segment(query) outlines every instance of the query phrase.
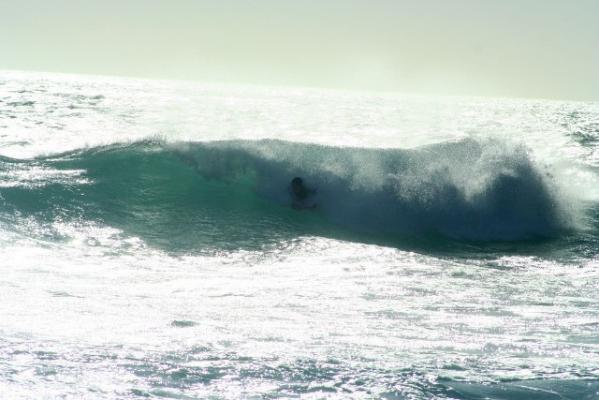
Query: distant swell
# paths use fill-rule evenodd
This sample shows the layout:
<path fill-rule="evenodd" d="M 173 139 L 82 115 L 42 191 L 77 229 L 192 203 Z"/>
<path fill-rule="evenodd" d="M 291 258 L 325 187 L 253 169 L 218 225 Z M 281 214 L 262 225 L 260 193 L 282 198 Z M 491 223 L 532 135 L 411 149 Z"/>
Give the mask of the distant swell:
<path fill-rule="evenodd" d="M 92 221 L 110 225 L 159 245 L 169 247 L 176 243 L 186 248 L 206 246 L 224 247 L 292 237 L 307 233 L 333 236 L 347 232 L 404 237 L 438 236 L 469 241 L 518 240 L 556 236 L 575 227 L 576 213 L 549 174 L 533 162 L 525 148 L 496 141 L 479 142 L 472 140 L 439 144 L 410 150 L 330 147 L 273 140 L 168 143 L 147 141 L 93 148 L 31 160 L 0 159 L 0 199 L 2 218 L 5 224 L 18 224 L 24 217 L 46 222 L 55 220 Z M 317 191 L 315 211 L 297 211 L 290 208 L 289 181 L 298 175 Z"/>

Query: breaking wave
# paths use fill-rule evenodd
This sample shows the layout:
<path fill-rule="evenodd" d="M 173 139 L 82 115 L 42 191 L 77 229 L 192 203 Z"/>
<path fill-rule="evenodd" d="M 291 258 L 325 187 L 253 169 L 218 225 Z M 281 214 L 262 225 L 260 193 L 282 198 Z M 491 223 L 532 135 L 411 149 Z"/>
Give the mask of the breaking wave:
<path fill-rule="evenodd" d="M 548 169 L 535 162 L 525 147 L 494 140 L 481 141 L 471 140 L 443 143 L 412 149 L 376 149 L 335 147 L 287 142 L 278 140 L 194 142 L 168 143 L 156 139 L 131 143 L 110 145 L 28 160 L 0 159 L 0 213 L 5 224 L 29 218 L 45 221 L 66 220 L 91 221 L 109 225 L 157 244 L 185 243 L 184 248 L 208 246 L 225 247 L 292 237 L 306 233 L 332 235 L 348 232 L 390 236 L 420 237 L 430 235 L 469 241 L 509 241 L 553 237 L 576 228 L 579 218 L 577 209 L 564 194 Z M 289 183 L 294 176 L 301 176 L 309 187 L 315 190 L 314 201 L 317 205 L 314 210 L 298 211 L 290 207 Z"/>

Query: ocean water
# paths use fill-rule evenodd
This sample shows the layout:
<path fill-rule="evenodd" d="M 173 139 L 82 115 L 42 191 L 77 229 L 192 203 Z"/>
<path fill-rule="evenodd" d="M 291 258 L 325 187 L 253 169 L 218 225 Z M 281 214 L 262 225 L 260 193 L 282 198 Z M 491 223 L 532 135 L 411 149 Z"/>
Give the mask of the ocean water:
<path fill-rule="evenodd" d="M 215 85 L 0 71 L 0 397 L 4 399 L 126 399 L 149 398 L 204 399 L 346 398 L 425 399 L 599 399 L 599 103 L 534 100 L 431 97 L 318 90 Z M 298 175 L 315 191 L 315 210 L 292 209 L 288 182 Z"/>

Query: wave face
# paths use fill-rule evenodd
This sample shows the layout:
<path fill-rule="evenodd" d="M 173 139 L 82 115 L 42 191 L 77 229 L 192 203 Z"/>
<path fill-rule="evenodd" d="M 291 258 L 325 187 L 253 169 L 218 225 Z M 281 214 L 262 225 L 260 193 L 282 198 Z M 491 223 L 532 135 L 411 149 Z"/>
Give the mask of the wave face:
<path fill-rule="evenodd" d="M 57 220 L 96 221 L 110 225 L 159 245 L 178 248 L 225 247 L 263 244 L 308 233 L 335 236 L 345 232 L 373 234 L 389 237 L 420 237 L 429 236 L 478 241 L 505 241 L 553 237 L 576 226 L 575 210 L 561 195 L 551 175 L 534 164 L 525 148 L 491 140 L 485 141 L 465 140 L 427 146 L 409 150 L 345 148 L 271 140 L 235 141 L 164 143 L 160 141 L 145 141 L 99 147 L 31 160 L 1 159 L 0 166 L 5 182 L 0 192 L 4 219 L 36 220 L 46 224 Z M 315 192 L 316 210 L 298 211 L 290 208 L 289 180 L 299 175 Z"/>

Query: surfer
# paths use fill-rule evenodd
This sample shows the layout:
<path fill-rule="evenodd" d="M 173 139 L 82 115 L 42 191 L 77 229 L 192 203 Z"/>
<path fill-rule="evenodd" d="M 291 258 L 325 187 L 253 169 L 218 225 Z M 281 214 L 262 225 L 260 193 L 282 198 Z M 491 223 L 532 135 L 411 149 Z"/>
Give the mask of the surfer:
<path fill-rule="evenodd" d="M 292 179 L 290 186 L 290 191 L 292 198 L 292 207 L 299 210 L 302 209 L 306 209 L 315 208 L 316 204 L 310 201 L 316 191 L 312 189 L 307 188 L 303 183 L 303 179 L 299 177 L 296 177 Z"/>

